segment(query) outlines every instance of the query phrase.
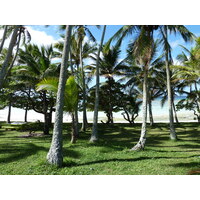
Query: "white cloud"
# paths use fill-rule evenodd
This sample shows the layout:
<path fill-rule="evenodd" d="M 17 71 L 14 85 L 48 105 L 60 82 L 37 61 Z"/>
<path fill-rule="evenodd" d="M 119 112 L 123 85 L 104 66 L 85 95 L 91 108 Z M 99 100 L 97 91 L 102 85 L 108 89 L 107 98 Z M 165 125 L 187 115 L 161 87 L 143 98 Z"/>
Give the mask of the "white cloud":
<path fill-rule="evenodd" d="M 45 46 L 53 44 L 59 41 L 57 40 L 52 36 L 47 34 L 46 32 L 33 29 L 32 27 L 26 27 L 29 32 L 31 36 L 31 42 L 29 43 L 35 44 L 39 46 L 43 45 Z"/>

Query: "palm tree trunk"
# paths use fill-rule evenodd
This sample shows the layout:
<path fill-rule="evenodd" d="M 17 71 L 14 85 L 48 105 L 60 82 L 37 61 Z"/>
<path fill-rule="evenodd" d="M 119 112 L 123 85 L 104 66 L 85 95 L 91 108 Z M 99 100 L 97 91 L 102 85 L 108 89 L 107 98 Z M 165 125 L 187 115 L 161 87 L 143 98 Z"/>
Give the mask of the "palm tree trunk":
<path fill-rule="evenodd" d="M 25 111 L 24 122 L 27 122 L 28 109 L 29 101 L 27 100 L 26 108 Z M 29 88 L 28 93 L 28 98 L 29 98 L 31 90 L 30 86 Z"/>
<path fill-rule="evenodd" d="M 72 144 L 76 143 L 77 137 L 76 124 L 75 116 L 74 113 L 71 114 L 72 118 L 72 129 L 71 142 Z"/>
<path fill-rule="evenodd" d="M 12 103 L 10 98 L 8 108 L 8 112 L 7 123 L 9 123 L 10 125 L 11 121 L 11 109 Z"/>
<path fill-rule="evenodd" d="M 147 116 L 147 105 L 148 97 L 147 86 L 148 82 L 147 78 L 148 74 L 148 67 L 147 64 L 144 68 L 144 72 L 143 89 L 143 97 L 142 112 L 143 112 L 142 119 L 142 123 L 141 134 L 140 138 L 138 142 L 131 150 L 140 150 L 144 149 L 146 140 L 146 132 Z"/>
<path fill-rule="evenodd" d="M 43 106 L 44 120 L 44 130 L 43 128 L 44 135 L 49 135 L 49 125 L 50 127 L 49 122 L 48 108 L 46 96 L 46 92 L 44 90 L 43 93 Z"/>
<path fill-rule="evenodd" d="M 72 27 L 71 25 L 67 25 L 66 28 L 66 32 L 64 45 L 60 73 L 58 89 L 56 103 L 55 123 L 54 124 L 53 134 L 51 146 L 49 151 L 47 155 L 47 160 L 50 164 L 55 165 L 61 167 L 63 163 L 62 143 L 62 129 L 63 117 L 64 97 L 65 86 L 67 77 L 67 67 L 69 52 L 70 46 L 70 42 Z"/>
<path fill-rule="evenodd" d="M 81 130 L 85 132 L 88 125 L 87 118 L 86 103 L 86 92 L 85 77 L 85 73 L 83 67 L 82 52 L 82 42 L 80 45 L 80 63 L 82 72 L 82 76 L 83 92 L 83 119 L 82 126 Z"/>
<path fill-rule="evenodd" d="M 168 49 L 166 49 L 165 52 L 165 62 L 166 66 L 167 82 L 167 88 L 168 98 L 169 114 L 170 130 L 170 139 L 175 140 L 177 140 L 177 136 L 175 130 L 174 123 L 172 103 L 173 104 L 172 94 L 171 85 L 171 78 L 169 65 L 168 56 Z M 165 30 L 164 35 L 165 33 L 165 39 L 168 40 L 167 35 L 167 29 L 165 25 Z"/>
<path fill-rule="evenodd" d="M 90 140 L 90 142 L 94 142 L 98 140 L 98 116 L 99 100 L 99 86 L 100 82 L 99 71 L 99 62 L 100 54 L 102 47 L 105 34 L 106 29 L 106 25 L 104 25 L 104 26 L 101 39 L 100 45 L 98 51 L 96 65 L 96 81 L 95 98 L 95 103 L 94 110 L 93 123 L 92 132 Z"/>
<path fill-rule="evenodd" d="M 7 71 L 12 54 L 13 50 L 13 49 L 16 44 L 18 33 L 19 29 L 20 31 L 21 25 L 16 25 L 13 32 L 10 42 L 8 49 L 8 51 L 5 59 L 2 65 L 0 73 L 0 88 L 2 88 L 2 85 L 4 80 L 7 73 Z"/>
<path fill-rule="evenodd" d="M 153 126 L 154 122 L 152 110 L 152 101 L 149 97 L 149 107 L 148 105 L 149 110 L 149 114 L 150 126 Z"/>
<path fill-rule="evenodd" d="M 175 117 L 176 123 L 179 123 L 176 110 L 175 105 L 173 100 L 173 109 Z"/>
<path fill-rule="evenodd" d="M 8 27 L 9 26 L 5 25 L 3 36 L 2 41 L 0 47 L 0 54 L 2 50 L 3 49 L 4 43 L 6 39 L 6 36 Z"/>
<path fill-rule="evenodd" d="M 75 119 L 75 127 L 77 135 L 78 138 L 79 134 L 78 120 L 79 122 L 78 117 L 78 105 L 77 103 L 74 115 Z M 75 76 L 74 70 L 73 67 L 72 59 L 71 48 L 70 50 L 70 54 L 69 52 L 70 56 L 70 63 L 72 75 Z"/>
<path fill-rule="evenodd" d="M 6 75 L 4 78 L 5 80 L 6 78 L 10 72 L 14 64 L 17 57 L 20 45 L 21 37 L 21 32 L 19 32 L 17 44 L 15 55 L 9 67 L 8 68 Z"/>
<path fill-rule="evenodd" d="M 27 118 L 28 110 L 28 105 L 27 105 L 25 110 L 24 121 L 25 122 L 27 122 Z"/>

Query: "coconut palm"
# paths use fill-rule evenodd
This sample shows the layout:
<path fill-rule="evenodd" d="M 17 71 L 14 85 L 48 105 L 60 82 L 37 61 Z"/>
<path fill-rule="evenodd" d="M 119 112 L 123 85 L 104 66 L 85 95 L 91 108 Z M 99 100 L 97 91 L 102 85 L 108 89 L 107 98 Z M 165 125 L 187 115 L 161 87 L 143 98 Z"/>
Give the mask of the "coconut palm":
<path fill-rule="evenodd" d="M 60 73 L 58 89 L 57 95 L 56 106 L 55 120 L 53 132 L 53 136 L 51 146 L 47 155 L 47 161 L 51 164 L 61 167 L 63 163 L 62 144 L 62 130 L 63 116 L 64 98 L 65 88 L 67 76 L 68 59 L 70 47 L 70 43 L 72 28 L 71 24 L 66 27 L 66 32 L 65 36 L 63 52 Z"/>
<path fill-rule="evenodd" d="M 12 55 L 13 49 L 17 42 L 17 39 L 20 34 L 20 30 L 22 26 L 20 25 L 16 25 L 14 28 L 13 32 L 9 45 L 7 54 L 5 59 L 1 67 L 0 76 L 0 87 L 1 89 L 2 85 L 7 73 L 10 61 Z"/>
<path fill-rule="evenodd" d="M 100 44 L 97 55 L 96 66 L 96 81 L 95 98 L 94 114 L 93 121 L 92 133 L 91 135 L 90 142 L 93 142 L 98 140 L 98 126 L 97 128 L 98 122 L 98 116 L 99 100 L 99 83 L 100 85 L 99 78 L 99 64 L 100 54 L 102 47 L 105 34 L 106 29 L 106 25 L 105 24 L 102 32 L 102 35 Z"/>
<path fill-rule="evenodd" d="M 73 76 L 70 76 L 67 80 L 66 82 L 64 98 L 64 111 L 69 113 L 71 115 L 72 119 L 72 134 L 71 143 L 75 143 L 77 138 L 76 127 L 75 116 L 74 116 L 77 105 L 78 95 L 78 89 L 77 85 Z M 41 81 L 41 82 L 37 84 L 37 91 L 40 91 L 45 90 L 53 92 L 54 95 L 56 95 L 58 90 L 58 78 L 48 78 Z"/>
<path fill-rule="evenodd" d="M 187 42 L 192 40 L 194 36 L 185 26 L 179 25 L 136 25 L 138 26 L 132 25 L 128 25 L 124 26 L 109 40 L 107 44 L 107 49 L 113 40 L 118 40 L 119 45 L 125 37 L 132 35 L 133 33 L 137 33 L 137 37 L 138 39 L 141 35 L 142 31 L 143 30 L 147 32 L 152 33 L 157 30 L 161 34 L 159 34 L 161 38 L 165 55 L 165 61 L 167 76 L 167 84 L 168 98 L 169 110 L 170 130 L 170 138 L 175 140 L 177 138 L 173 122 L 172 100 L 172 96 L 170 80 L 170 76 L 169 61 L 172 60 L 171 57 L 171 49 L 168 40 L 168 31 L 174 34 L 179 33 L 183 39 Z M 143 45 L 142 43 L 139 45 Z"/>
<path fill-rule="evenodd" d="M 90 77 L 88 80 L 88 78 L 85 71 L 86 67 L 84 65 L 84 60 L 90 57 L 90 55 L 96 51 L 96 44 L 93 42 L 84 40 L 84 41 L 80 41 L 79 35 L 81 35 L 81 33 L 79 34 L 78 35 L 74 29 L 74 33 L 71 37 L 70 56 L 70 60 L 71 72 L 75 77 L 76 75 L 77 82 L 81 91 L 83 100 L 82 106 L 83 108 L 83 119 L 82 130 L 86 128 L 87 120 L 86 110 L 87 92 L 87 82 L 90 81 Z M 60 42 L 54 45 L 60 51 L 62 51 L 63 47 L 63 42 Z M 78 125 L 78 107 L 76 112 L 75 113 L 75 117 Z M 87 31 L 88 30 L 88 34 L 90 33 L 88 28 L 86 27 Z M 94 40 L 95 39 L 91 40 L 94 41 Z M 81 48 L 82 45 L 82 50 Z M 80 55 L 81 52 L 81 57 Z M 77 131 L 78 133 L 78 128 Z M 81 42 L 81 46 L 80 43 Z"/>
<path fill-rule="evenodd" d="M 35 91 L 35 85 L 40 82 L 40 81 L 46 77 L 53 76 L 53 77 L 57 75 L 59 70 L 56 64 L 52 64 L 52 60 L 56 55 L 54 54 L 53 47 L 51 46 L 45 47 L 43 46 L 39 47 L 36 45 L 28 44 L 30 45 L 25 45 L 25 49 L 24 50 L 20 49 L 19 56 L 19 60 L 18 62 L 22 65 L 15 67 L 15 74 L 18 78 L 19 80 L 23 81 L 28 82 L 28 88 L 30 88 L 31 87 L 33 91 Z M 33 93 L 35 97 L 38 96 L 42 103 L 38 105 L 39 104 L 35 105 L 35 107 L 33 103 L 33 109 L 37 112 L 44 114 L 44 134 L 49 134 L 49 129 L 51 122 L 53 109 L 54 99 L 46 94 L 46 91 L 40 91 L 39 93 L 39 97 L 36 92 L 29 93 L 27 91 L 23 91 L 28 95 L 29 95 L 29 99 L 32 100 L 32 97 Z"/>

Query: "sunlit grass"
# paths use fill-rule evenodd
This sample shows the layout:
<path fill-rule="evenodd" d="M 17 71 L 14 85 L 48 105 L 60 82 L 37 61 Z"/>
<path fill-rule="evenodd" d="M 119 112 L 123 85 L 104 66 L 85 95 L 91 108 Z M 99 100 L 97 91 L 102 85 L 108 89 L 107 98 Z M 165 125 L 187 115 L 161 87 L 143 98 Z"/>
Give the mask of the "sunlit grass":
<path fill-rule="evenodd" d="M 183 123 L 185 124 L 178 125 L 176 129 L 179 139 L 177 142 L 169 140 L 168 126 L 165 124 L 158 124 L 152 128 L 148 126 L 148 136 L 145 150 L 140 152 L 134 152 L 129 150 L 138 140 L 140 133 L 140 123 L 133 126 L 126 124 L 117 124 L 110 126 L 100 123 L 99 132 L 100 141 L 95 144 L 88 143 L 91 132 L 82 133 L 76 144 L 70 144 L 70 125 L 66 123 L 64 131 L 64 153 L 64 167 L 60 168 L 53 167 L 46 163 L 46 157 L 51 141 L 51 136 L 23 138 L 18 137 L 27 133 L 17 131 L 9 129 L 5 130 L 6 126 L 2 126 L 0 130 L 0 174 L 77 174 L 81 175 L 92 174 L 139 174 L 150 174 L 154 175 L 159 174 L 178 174 L 182 175 L 187 174 L 192 170 L 200 169 L 200 126 L 196 123 Z"/>

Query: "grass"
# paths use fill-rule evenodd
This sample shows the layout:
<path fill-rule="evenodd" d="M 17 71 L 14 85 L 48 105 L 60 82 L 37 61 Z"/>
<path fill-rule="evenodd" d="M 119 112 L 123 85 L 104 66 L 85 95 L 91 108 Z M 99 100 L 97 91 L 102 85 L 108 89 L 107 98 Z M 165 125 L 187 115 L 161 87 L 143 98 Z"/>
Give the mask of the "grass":
<path fill-rule="evenodd" d="M 162 175 L 187 175 L 191 170 L 200 170 L 200 125 L 196 123 L 183 123 L 175 127 L 179 138 L 177 142 L 169 140 L 168 128 L 167 124 L 157 124 L 152 128 L 148 126 L 148 135 L 145 150 L 140 152 L 133 152 L 129 150 L 137 142 L 140 135 L 140 123 L 133 126 L 126 124 L 114 124 L 112 127 L 105 124 L 99 124 L 99 132 L 100 140 L 97 144 L 92 144 L 88 142 L 91 132 L 89 129 L 86 133 L 81 133 L 81 137 L 76 144 L 70 144 L 70 124 L 65 124 L 63 141 L 64 165 L 61 169 L 46 163 L 46 156 L 50 146 L 51 140 L 51 136 L 23 138 L 18 137 L 26 133 L 15 131 L 12 125 L 8 130 L 7 124 L 1 124 L 0 135 L 0 174 L 23 174 L 27 175 L 32 174 L 38 174 L 45 175 L 50 174 L 75 175 L 85 175 L 89 174 L 100 175 L 106 174 L 113 175 Z"/>

